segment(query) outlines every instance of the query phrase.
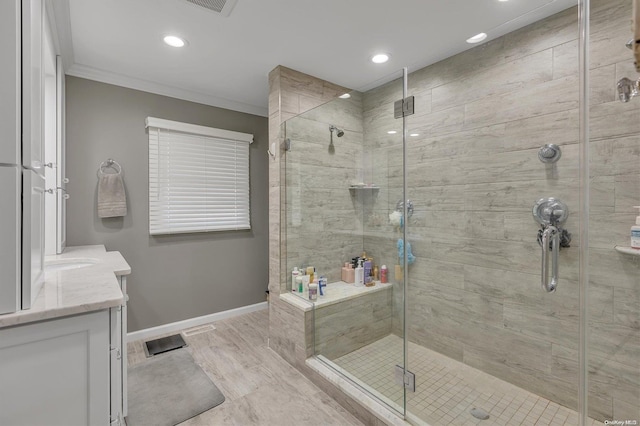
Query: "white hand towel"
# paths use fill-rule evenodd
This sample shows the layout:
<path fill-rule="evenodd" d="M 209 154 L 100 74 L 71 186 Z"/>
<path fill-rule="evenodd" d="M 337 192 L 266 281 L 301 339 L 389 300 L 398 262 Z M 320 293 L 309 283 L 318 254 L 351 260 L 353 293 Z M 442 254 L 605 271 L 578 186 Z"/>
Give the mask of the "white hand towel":
<path fill-rule="evenodd" d="M 101 174 L 99 178 L 98 189 L 98 196 L 97 203 L 98 217 L 102 218 L 126 216 L 127 211 L 126 197 L 123 180 L 121 174 Z"/>

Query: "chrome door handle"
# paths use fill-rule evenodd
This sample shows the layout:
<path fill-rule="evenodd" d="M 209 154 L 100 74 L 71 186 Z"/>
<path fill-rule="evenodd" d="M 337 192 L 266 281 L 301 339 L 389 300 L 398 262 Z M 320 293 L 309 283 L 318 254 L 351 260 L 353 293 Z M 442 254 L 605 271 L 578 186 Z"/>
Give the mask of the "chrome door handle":
<path fill-rule="evenodd" d="M 560 244 L 560 233 L 556 227 L 551 224 L 544 229 L 542 236 L 542 260 L 541 283 L 543 290 L 550 293 L 556 290 L 558 283 L 558 267 Z M 549 266 L 549 261 L 550 241 L 552 254 L 551 259 L 551 269 Z M 551 278 L 550 275 L 550 268 L 551 270 Z"/>

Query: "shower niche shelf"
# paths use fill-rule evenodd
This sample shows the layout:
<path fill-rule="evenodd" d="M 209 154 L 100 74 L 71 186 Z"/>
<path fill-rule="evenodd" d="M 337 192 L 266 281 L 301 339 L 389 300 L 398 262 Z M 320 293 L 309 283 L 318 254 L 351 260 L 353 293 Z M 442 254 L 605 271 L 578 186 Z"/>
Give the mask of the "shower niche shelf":
<path fill-rule="evenodd" d="M 380 187 L 376 185 L 353 185 L 349 186 L 349 191 L 353 194 L 370 192 L 374 193 L 378 191 L 379 191 Z"/>
<path fill-rule="evenodd" d="M 613 248 L 618 252 L 633 256 L 640 256 L 640 249 L 635 249 L 628 246 L 621 246 L 617 245 Z"/>

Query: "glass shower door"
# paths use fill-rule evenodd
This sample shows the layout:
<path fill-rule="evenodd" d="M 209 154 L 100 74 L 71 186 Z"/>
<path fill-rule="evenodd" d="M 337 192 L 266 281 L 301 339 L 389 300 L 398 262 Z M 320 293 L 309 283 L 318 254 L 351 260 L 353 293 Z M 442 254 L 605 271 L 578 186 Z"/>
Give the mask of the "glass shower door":
<path fill-rule="evenodd" d="M 636 82 L 640 76 L 635 67 L 633 52 L 625 46 L 634 36 L 630 23 L 633 15 L 632 2 L 624 0 L 591 1 L 590 57 L 591 89 L 589 116 L 590 134 L 588 153 L 590 158 L 589 181 L 589 244 L 588 269 L 589 273 L 587 329 L 588 339 L 588 390 L 587 394 L 589 415 L 612 424 L 640 425 L 640 250 L 631 248 L 630 227 L 635 224 L 638 211 L 634 206 L 640 205 L 640 126 L 640 98 L 620 98 L 615 90 L 618 83 L 623 90 L 626 83 Z"/>
<path fill-rule="evenodd" d="M 402 276 L 397 274 L 394 267 L 398 262 L 397 242 L 402 231 L 400 225 L 390 225 L 389 214 L 394 212 L 397 201 L 402 199 L 402 120 L 393 120 L 394 102 L 402 98 L 402 77 L 398 74 L 385 79 L 388 83 L 371 85 L 377 87 L 367 91 L 354 91 L 288 120 L 285 125 L 286 150 L 286 268 L 290 272 L 297 268 L 303 278 L 302 292 L 292 291 L 311 305 L 313 326 L 313 352 L 317 358 L 404 416 L 404 389 L 395 382 L 396 373 L 404 368 L 403 311 L 403 291 Z M 314 278 L 323 277 L 327 279 L 325 294 L 309 301 L 307 268 L 315 268 Z M 292 274 L 286 287 L 290 290 L 298 289 Z M 362 285 L 353 282 L 361 270 L 364 277 Z M 358 266 L 358 258 L 362 259 L 362 271 Z"/>
<path fill-rule="evenodd" d="M 403 243 L 408 257 L 407 314 L 408 370 L 415 375 L 416 391 L 407 393 L 407 417 L 434 425 L 475 424 L 511 425 L 530 424 L 578 424 L 579 348 L 579 227 L 580 221 L 578 24 L 577 2 L 566 2 L 561 10 L 546 11 L 545 7 L 558 7 L 558 3 L 531 4 L 531 9 L 499 23 L 486 43 L 409 74 L 408 94 L 414 96 L 415 113 L 406 118 L 407 198 L 412 201 L 413 214 L 406 217 L 406 239 Z M 510 32 L 509 24 L 525 20 L 533 23 Z"/>

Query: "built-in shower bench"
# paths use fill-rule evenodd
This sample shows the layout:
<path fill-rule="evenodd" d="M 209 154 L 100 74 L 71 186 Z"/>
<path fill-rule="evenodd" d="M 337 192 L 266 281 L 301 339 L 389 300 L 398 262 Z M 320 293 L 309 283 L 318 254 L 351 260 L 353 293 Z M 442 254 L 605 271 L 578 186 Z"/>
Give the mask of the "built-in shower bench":
<path fill-rule="evenodd" d="M 334 359 L 374 342 L 391 333 L 393 324 L 392 311 L 392 292 L 393 284 L 376 282 L 376 286 L 368 287 L 359 287 L 339 281 L 327 285 L 326 295 L 312 302 L 308 300 L 308 293 L 286 293 L 280 295 L 280 300 L 291 306 L 293 312 L 297 311 L 305 317 L 304 325 L 307 357 L 314 355 L 322 355 L 329 359 Z"/>
<path fill-rule="evenodd" d="M 367 287 L 357 287 L 353 284 L 351 284 L 341 281 L 327 284 L 326 296 L 318 296 L 317 300 L 311 302 L 308 297 L 308 289 L 302 293 L 286 293 L 281 295 L 280 298 L 304 311 L 309 311 L 313 309 L 315 304 L 316 309 L 318 308 L 345 302 L 353 299 L 358 298 L 378 292 L 383 291 L 388 291 L 392 288 L 392 283 L 381 283 L 377 280 L 375 286 Z"/>

